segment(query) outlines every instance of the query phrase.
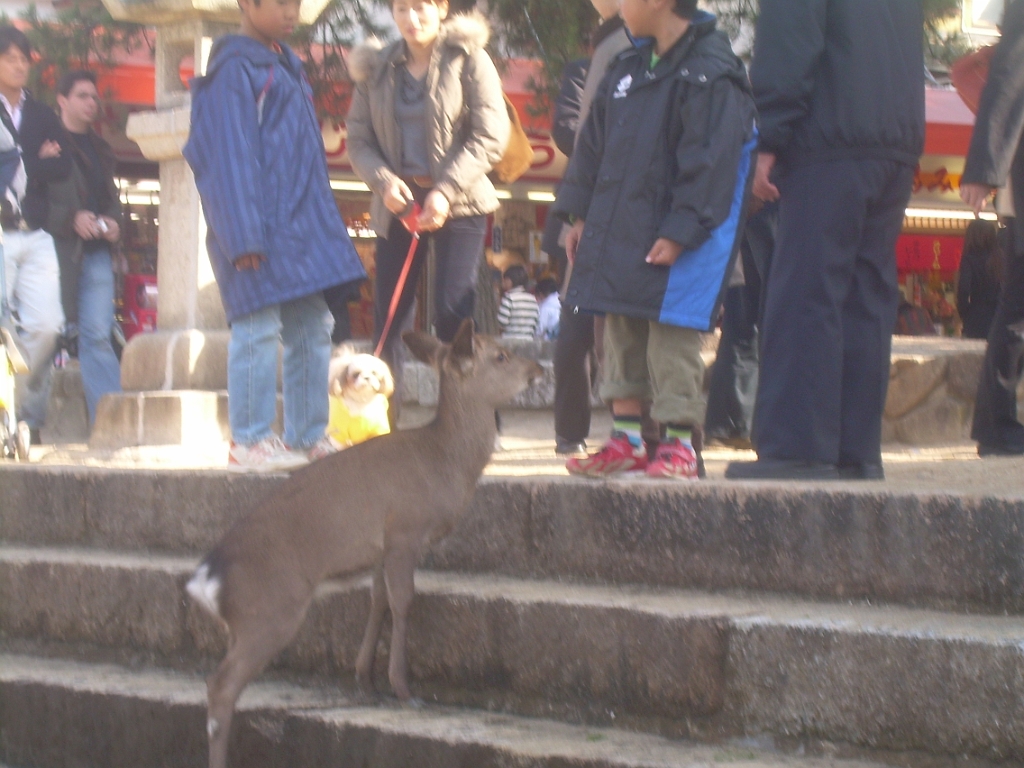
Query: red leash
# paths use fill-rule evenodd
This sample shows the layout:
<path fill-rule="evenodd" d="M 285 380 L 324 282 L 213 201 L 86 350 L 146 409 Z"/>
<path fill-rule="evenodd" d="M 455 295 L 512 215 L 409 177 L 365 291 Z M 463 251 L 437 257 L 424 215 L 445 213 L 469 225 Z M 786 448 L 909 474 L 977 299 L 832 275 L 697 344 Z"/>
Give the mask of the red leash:
<path fill-rule="evenodd" d="M 411 212 L 400 218 L 412 235 L 412 239 L 407 256 L 392 296 L 385 325 L 373 355 L 379 358 L 389 334 L 390 329 L 397 311 L 398 305 L 419 244 L 420 237 L 418 229 L 418 217 L 421 211 L 419 204 L 414 203 Z"/>

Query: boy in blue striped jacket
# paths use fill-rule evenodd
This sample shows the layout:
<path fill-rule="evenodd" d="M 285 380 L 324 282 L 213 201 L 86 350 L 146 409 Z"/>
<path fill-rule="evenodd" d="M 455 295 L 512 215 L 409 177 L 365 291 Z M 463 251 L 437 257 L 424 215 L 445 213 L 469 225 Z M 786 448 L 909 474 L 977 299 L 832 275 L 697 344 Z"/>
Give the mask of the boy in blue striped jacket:
<path fill-rule="evenodd" d="M 238 0 L 243 19 L 240 34 L 223 36 L 214 43 L 206 75 L 192 81 L 192 127 L 184 154 L 195 175 L 208 226 L 208 251 L 231 329 L 228 357 L 229 418 L 232 436 L 228 468 L 276 470 L 292 468 L 332 450 L 324 432 L 328 421 L 328 372 L 332 319 L 321 292 L 330 287 L 366 278 L 330 190 L 325 151 L 310 88 L 297 55 L 278 40 L 291 34 L 297 22 L 300 0 Z M 276 414 L 278 341 L 283 341 L 284 442 L 270 430 Z"/>

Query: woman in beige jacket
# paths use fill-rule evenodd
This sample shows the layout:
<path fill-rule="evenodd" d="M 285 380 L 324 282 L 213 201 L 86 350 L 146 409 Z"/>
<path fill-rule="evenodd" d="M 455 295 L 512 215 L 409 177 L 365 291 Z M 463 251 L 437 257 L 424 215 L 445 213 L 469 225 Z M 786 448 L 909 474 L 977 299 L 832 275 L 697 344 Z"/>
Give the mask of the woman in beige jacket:
<path fill-rule="evenodd" d="M 382 354 L 399 377 L 401 360 L 396 358 L 401 332 L 411 326 L 416 288 L 429 240 L 434 239 L 437 265 L 435 327 L 440 339 L 450 342 L 462 320 L 473 315 L 477 274 L 484 243 L 486 216 L 500 206 L 487 174 L 502 157 L 509 138 L 510 128 L 498 73 L 485 50 L 490 31 L 484 17 L 477 13 L 448 17 L 448 0 L 394 0 L 392 8 L 402 39 L 384 48 L 374 39 L 352 51 L 348 67 L 357 86 L 347 121 L 349 155 L 356 171 L 374 192 L 370 215 L 377 238 L 376 259 L 375 322 L 377 336 L 381 335 L 395 287 L 411 243 L 411 235 L 399 218 L 415 202 L 423 207 L 415 223 L 427 237 L 422 237 Z"/>

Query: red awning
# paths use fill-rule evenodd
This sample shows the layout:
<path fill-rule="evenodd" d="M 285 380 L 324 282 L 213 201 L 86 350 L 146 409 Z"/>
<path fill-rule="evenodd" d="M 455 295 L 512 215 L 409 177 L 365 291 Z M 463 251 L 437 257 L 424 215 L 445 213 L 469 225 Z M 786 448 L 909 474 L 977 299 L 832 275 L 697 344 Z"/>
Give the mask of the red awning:
<path fill-rule="evenodd" d="M 966 156 L 969 146 L 974 123 L 974 115 L 963 101 L 956 91 L 930 88 L 926 90 L 926 130 L 925 153 L 929 155 Z"/>

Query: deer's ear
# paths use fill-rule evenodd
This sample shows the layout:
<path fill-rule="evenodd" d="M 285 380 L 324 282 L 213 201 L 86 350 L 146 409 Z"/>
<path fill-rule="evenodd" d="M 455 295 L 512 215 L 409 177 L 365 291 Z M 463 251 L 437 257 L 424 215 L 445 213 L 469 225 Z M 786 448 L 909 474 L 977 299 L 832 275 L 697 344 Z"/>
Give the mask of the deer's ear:
<path fill-rule="evenodd" d="M 417 359 L 430 365 L 436 365 L 440 350 L 444 347 L 443 343 L 434 337 L 421 331 L 410 331 L 403 334 L 402 339 Z"/>
<path fill-rule="evenodd" d="M 461 324 L 451 344 L 453 356 L 463 358 L 472 359 L 475 353 L 474 338 L 474 323 L 471 318 L 467 318 Z"/>

